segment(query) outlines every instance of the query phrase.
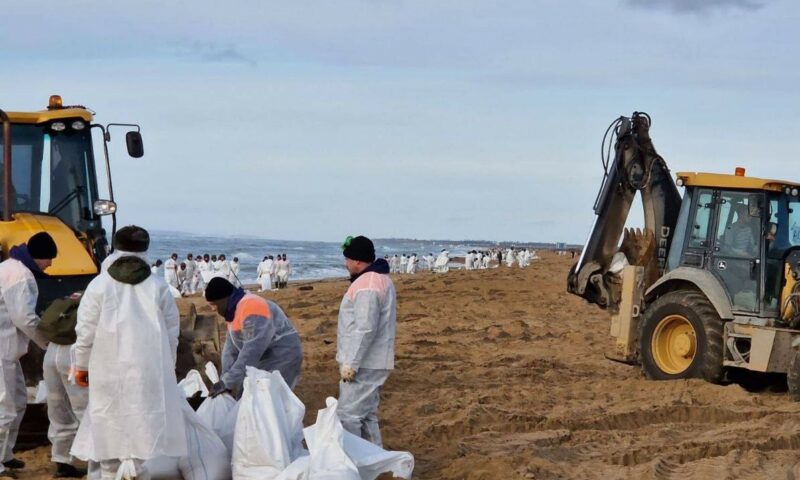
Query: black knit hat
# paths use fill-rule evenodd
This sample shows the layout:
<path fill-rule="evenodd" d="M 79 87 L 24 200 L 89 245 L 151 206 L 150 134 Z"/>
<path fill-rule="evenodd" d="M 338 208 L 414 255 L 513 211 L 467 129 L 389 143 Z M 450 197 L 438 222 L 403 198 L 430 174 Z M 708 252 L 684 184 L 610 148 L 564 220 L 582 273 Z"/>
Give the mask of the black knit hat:
<path fill-rule="evenodd" d="M 228 280 L 220 277 L 214 277 L 208 283 L 205 290 L 205 297 L 207 301 L 211 302 L 224 299 L 230 296 L 233 292 L 235 288 Z"/>
<path fill-rule="evenodd" d="M 130 225 L 119 229 L 114 236 L 113 241 L 113 245 L 115 249 L 130 252 L 145 252 L 148 250 L 150 241 L 149 233 L 144 229 L 134 225 Z"/>
<path fill-rule="evenodd" d="M 370 239 L 364 236 L 358 236 L 354 237 L 348 237 L 343 244 L 343 255 L 347 258 L 370 263 L 375 261 L 375 251 L 373 243 Z"/>
<path fill-rule="evenodd" d="M 49 233 L 45 232 L 40 232 L 35 234 L 28 240 L 27 245 L 28 250 L 32 258 L 42 260 L 55 258 L 57 255 L 57 247 L 55 242 Z"/>

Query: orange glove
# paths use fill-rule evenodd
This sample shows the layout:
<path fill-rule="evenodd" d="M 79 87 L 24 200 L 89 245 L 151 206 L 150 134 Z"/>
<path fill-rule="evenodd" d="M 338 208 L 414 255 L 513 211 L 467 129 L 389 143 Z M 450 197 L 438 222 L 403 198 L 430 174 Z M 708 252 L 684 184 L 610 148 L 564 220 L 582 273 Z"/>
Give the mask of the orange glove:
<path fill-rule="evenodd" d="M 75 380 L 77 385 L 83 387 L 89 387 L 89 372 L 86 370 L 76 370 L 75 375 Z"/>

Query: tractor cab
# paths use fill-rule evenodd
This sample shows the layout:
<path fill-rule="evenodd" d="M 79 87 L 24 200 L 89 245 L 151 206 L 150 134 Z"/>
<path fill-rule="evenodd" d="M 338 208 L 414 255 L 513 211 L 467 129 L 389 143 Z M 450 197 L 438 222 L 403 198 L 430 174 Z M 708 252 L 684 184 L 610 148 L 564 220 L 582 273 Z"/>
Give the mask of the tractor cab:
<path fill-rule="evenodd" d="M 730 303 L 733 315 L 776 320 L 781 312 L 781 302 L 786 258 L 800 243 L 800 201 L 797 184 L 783 181 L 744 177 L 744 169 L 737 169 L 737 175 L 728 175 L 697 173 L 678 173 L 677 184 L 686 188 L 670 253 L 667 260 L 667 272 L 683 267 L 702 269 L 710 273 L 718 280 Z"/>
<path fill-rule="evenodd" d="M 60 96 L 52 95 L 45 110 L 28 112 L 15 112 L 0 110 L 2 129 L 0 133 L 0 260 L 6 259 L 11 248 L 26 242 L 34 233 L 46 231 L 53 237 L 58 247 L 58 255 L 44 278 L 37 278 L 39 294 L 36 308 L 39 314 L 55 299 L 83 290 L 99 272 L 101 263 L 109 253 L 107 233 L 103 226 L 102 217 L 110 214 L 112 221 L 112 236 L 116 226 L 116 205 L 114 201 L 107 144 L 111 139 L 109 127 L 127 127 L 126 141 L 130 157 L 142 157 L 143 151 L 138 124 L 93 124 L 94 112 L 84 106 L 64 106 Z M 104 199 L 100 193 L 92 131 L 101 134 L 106 171 L 108 196 Z M 32 345 L 23 361 L 27 382 L 35 382 L 41 378 L 41 350 Z"/>
<path fill-rule="evenodd" d="M 30 112 L 0 112 L 3 129 L 0 139 L 0 215 L 0 253 L 4 259 L 10 248 L 24 242 L 37 231 L 46 231 L 54 237 L 59 248 L 59 254 L 47 272 L 52 278 L 44 280 L 47 285 L 40 284 L 40 308 L 55 298 L 82 289 L 99 271 L 100 264 L 108 253 L 108 241 L 101 217 L 110 214 L 114 225 L 116 208 L 114 201 L 106 143 L 111 139 L 106 126 L 93 124 L 94 112 L 82 106 L 63 106 L 61 97 L 54 95 L 50 99 L 46 110 Z M 97 130 L 102 134 L 108 183 L 107 188 L 110 199 L 102 199 L 99 190 L 92 130 Z M 129 155 L 136 157 L 142 155 L 141 137 L 136 126 L 136 130 L 128 134 Z"/>

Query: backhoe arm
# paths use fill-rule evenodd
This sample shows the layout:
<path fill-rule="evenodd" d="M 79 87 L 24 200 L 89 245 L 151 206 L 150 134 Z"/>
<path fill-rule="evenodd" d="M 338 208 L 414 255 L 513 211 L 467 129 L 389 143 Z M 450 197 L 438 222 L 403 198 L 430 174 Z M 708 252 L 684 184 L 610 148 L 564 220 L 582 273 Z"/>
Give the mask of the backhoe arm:
<path fill-rule="evenodd" d="M 646 113 L 634 112 L 631 118 L 621 117 L 610 126 L 606 136 L 613 130 L 616 140 L 614 147 L 614 157 L 610 169 L 604 152 L 604 164 L 606 171 L 594 208 L 596 218 L 590 234 L 578 261 L 572 268 L 568 277 L 568 291 L 604 308 L 615 311 L 619 303 L 620 280 L 616 271 L 609 271 L 616 252 L 622 252 L 629 264 L 645 266 L 645 288 L 663 274 L 681 202 L 680 195 L 663 158 L 658 155 L 649 136 L 650 118 Z M 645 231 L 623 231 L 637 190 L 641 195 L 644 209 Z M 624 232 L 622 245 L 617 246 Z M 606 150 L 606 137 L 602 148 Z"/>

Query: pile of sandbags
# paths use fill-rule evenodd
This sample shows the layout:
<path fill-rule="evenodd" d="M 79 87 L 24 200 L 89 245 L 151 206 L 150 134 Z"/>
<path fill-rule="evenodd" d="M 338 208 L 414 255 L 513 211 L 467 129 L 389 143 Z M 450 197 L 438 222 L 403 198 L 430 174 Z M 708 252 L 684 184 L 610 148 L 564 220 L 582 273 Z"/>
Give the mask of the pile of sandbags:
<path fill-rule="evenodd" d="M 206 399 L 195 414 L 186 402 L 185 413 L 190 456 L 179 459 L 161 458 L 149 461 L 146 465 L 153 479 L 226 480 L 232 478 L 239 480 L 372 480 L 382 473 L 391 472 L 398 478 L 410 479 L 414 468 L 414 457 L 408 452 L 387 451 L 344 430 L 337 416 L 337 401 L 330 397 L 326 400 L 327 408 L 319 410 L 315 424 L 303 429 L 304 405 L 294 394 L 279 372 L 267 372 L 248 366 L 242 396 L 238 402 L 227 393 Z M 181 383 L 181 393 L 187 397 L 198 394 L 206 397 L 208 391 L 197 371 L 191 371 Z M 213 382 L 219 381 L 217 371 L 210 362 L 206 367 L 206 376 Z"/>

